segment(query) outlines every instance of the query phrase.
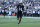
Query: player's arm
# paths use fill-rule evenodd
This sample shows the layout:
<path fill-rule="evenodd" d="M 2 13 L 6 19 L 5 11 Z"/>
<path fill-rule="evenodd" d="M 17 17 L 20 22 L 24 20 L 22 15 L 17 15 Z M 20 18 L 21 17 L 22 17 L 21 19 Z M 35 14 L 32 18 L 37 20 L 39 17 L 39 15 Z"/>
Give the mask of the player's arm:
<path fill-rule="evenodd" d="M 24 11 L 24 5 L 22 10 Z"/>

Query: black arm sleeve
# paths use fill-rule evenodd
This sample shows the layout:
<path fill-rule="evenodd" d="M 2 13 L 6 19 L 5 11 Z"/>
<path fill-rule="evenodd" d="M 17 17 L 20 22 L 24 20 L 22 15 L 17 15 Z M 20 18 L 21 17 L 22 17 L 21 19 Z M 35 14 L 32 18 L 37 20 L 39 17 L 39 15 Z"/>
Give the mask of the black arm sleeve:
<path fill-rule="evenodd" d="M 22 10 L 24 11 L 24 6 L 22 6 Z"/>

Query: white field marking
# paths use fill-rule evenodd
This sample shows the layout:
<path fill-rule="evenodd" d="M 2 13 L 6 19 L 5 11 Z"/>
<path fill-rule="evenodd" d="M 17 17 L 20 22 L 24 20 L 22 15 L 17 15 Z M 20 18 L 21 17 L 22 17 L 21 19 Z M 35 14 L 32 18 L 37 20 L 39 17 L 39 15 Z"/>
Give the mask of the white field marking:
<path fill-rule="evenodd" d="M 25 24 L 29 24 L 30 23 L 31 24 L 36 23 L 40 23 L 40 21 L 35 21 L 37 22 L 33 21 L 24 21 L 20 23 Z M 13 23 L 6 23 L 7 24 L 16 24 L 18 23 L 14 23 L 14 20 Z M 5 24 L 5 23 L 1 23 L 4 24 Z"/>
<path fill-rule="evenodd" d="M 40 19 L 40 17 L 21 17 L 24 18 L 29 18 Z M 18 18 L 16 16 L 12 16 L 12 17 L 16 18 L 14 17 Z M 11 18 L 11 15 L 10 17 Z"/>
<path fill-rule="evenodd" d="M 40 19 L 40 17 L 22 17 L 22 18 L 33 18 L 33 19 Z M 17 18 L 17 16 L 10 16 L 10 18 L 13 17 L 13 18 Z M 2 19 L 4 16 L 0 16 Z M 7 18 L 9 18 L 9 16 L 7 16 Z M 5 16 L 6 17 L 6 16 Z"/>
<path fill-rule="evenodd" d="M 40 17 L 21 17 L 24 18 L 29 18 L 40 19 Z"/>

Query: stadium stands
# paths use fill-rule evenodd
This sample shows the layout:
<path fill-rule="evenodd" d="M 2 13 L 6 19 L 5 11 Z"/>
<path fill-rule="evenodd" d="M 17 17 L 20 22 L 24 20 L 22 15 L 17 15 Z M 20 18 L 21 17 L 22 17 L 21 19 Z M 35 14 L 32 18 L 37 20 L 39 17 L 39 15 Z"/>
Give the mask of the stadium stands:
<path fill-rule="evenodd" d="M 24 8 L 26 10 L 26 15 L 27 15 L 27 13 L 28 13 L 32 15 L 33 14 L 33 10 L 35 11 L 35 14 L 36 12 L 38 13 L 38 12 L 40 13 L 39 11 L 40 11 L 40 0 L 24 0 L 22 2 L 23 3 L 24 7 L 26 7 L 26 8 Z M 13 10 L 12 11 L 13 13 L 15 12 L 16 14 L 17 12 L 14 11 L 16 10 L 15 6 L 17 6 L 20 0 L 0 0 L 0 12 L 1 12 L 1 10 L 3 10 L 6 7 L 8 12 L 9 7 L 11 5 L 11 6 Z M 40 17 L 40 14 L 39 14 Z M 38 10 L 39 10 L 39 11 Z M 38 16 L 38 15 L 37 15 Z"/>

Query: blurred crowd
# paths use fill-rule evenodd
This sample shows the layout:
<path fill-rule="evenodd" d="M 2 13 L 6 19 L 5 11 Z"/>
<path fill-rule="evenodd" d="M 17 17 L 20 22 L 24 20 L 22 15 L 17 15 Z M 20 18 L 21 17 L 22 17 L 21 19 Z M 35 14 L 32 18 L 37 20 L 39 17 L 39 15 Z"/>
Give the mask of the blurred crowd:
<path fill-rule="evenodd" d="M 12 13 L 12 15 L 18 14 L 17 13 L 17 4 L 18 6 L 19 2 L 22 2 L 24 6 L 24 9 L 23 16 L 40 16 L 40 0 L 0 0 L 0 14 L 2 12 L 3 14 L 4 10 L 4 8 L 6 13 L 9 13 L 9 11 L 13 12 Z M 10 6 L 11 6 L 11 10 L 10 11 Z M 10 14 L 6 14 L 8 15 Z M 15 13 L 16 14 L 14 14 L 14 13 Z"/>

